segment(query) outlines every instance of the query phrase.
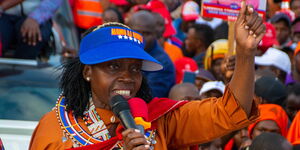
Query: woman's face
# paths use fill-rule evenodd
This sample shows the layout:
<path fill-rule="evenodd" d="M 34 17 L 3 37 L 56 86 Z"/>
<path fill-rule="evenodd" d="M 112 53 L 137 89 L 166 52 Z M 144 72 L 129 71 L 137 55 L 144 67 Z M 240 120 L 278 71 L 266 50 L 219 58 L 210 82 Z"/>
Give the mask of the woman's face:
<path fill-rule="evenodd" d="M 84 71 L 84 76 L 85 78 L 89 77 L 90 79 L 91 88 L 93 101 L 97 108 L 101 108 L 110 109 L 109 104 L 110 99 L 114 96 L 118 94 L 124 96 L 125 99 L 129 99 L 135 96 L 140 88 L 142 80 L 142 75 L 141 71 L 142 65 L 142 60 L 136 59 L 117 59 L 90 66 L 85 66 Z"/>

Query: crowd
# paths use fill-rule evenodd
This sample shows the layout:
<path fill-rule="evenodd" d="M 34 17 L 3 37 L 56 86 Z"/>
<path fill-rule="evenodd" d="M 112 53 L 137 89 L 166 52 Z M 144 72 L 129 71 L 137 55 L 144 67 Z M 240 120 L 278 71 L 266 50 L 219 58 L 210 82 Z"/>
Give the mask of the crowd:
<path fill-rule="evenodd" d="M 174 100 L 199 100 L 211 97 L 222 97 L 226 93 L 225 89 L 232 77 L 236 58 L 235 53 L 229 55 L 228 36 L 228 22 L 215 18 L 208 18 L 200 16 L 201 8 L 201 0 L 80 0 L 68 0 L 74 17 L 74 23 L 78 30 L 78 40 L 82 39 L 84 33 L 88 28 L 110 22 L 124 23 L 133 30 L 142 34 L 146 52 L 161 63 L 165 69 L 154 72 L 142 72 L 148 83 L 153 97 L 167 97 Z M 259 102 L 259 108 L 260 117 L 247 127 L 222 136 L 212 141 L 198 145 L 199 149 L 207 150 L 222 149 L 229 150 L 244 149 L 257 150 L 261 149 L 284 150 L 300 149 L 300 14 L 300 0 L 283 1 L 285 0 L 267 0 L 267 10 L 264 22 L 266 28 L 266 32 L 256 51 L 255 62 L 255 97 Z M 2 57 L 12 57 L 26 59 L 36 59 L 46 46 L 51 34 L 51 28 L 53 23 L 51 19 L 63 0 L 0 0 L 0 50 Z M 118 38 L 137 40 L 125 34 Z M 284 3 L 288 3 L 290 9 L 282 9 Z M 10 52 L 15 49 L 14 53 Z"/>

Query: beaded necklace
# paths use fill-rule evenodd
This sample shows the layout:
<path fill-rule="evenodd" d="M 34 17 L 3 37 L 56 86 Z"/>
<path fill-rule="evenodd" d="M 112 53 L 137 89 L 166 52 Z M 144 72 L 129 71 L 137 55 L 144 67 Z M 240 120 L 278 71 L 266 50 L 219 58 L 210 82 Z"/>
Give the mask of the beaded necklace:
<path fill-rule="evenodd" d="M 73 114 L 72 111 L 67 112 L 66 110 L 65 97 L 61 95 L 60 95 L 57 101 L 55 109 L 57 116 L 57 118 L 60 124 L 61 128 L 64 132 L 65 135 L 70 138 L 73 142 L 73 147 L 79 147 L 97 143 L 105 141 L 111 138 L 110 134 L 103 121 L 98 114 L 93 103 L 91 99 L 90 99 L 89 103 L 90 102 L 89 106 L 84 113 L 84 115 L 83 119 L 89 130 L 92 135 L 88 133 L 81 127 L 76 118 Z M 156 143 L 155 138 L 155 130 L 150 130 L 146 132 L 145 133 L 146 138 L 151 144 L 151 149 L 153 149 L 153 145 Z M 116 144 L 114 149 L 122 149 L 123 145 L 121 141 L 117 143 Z"/>

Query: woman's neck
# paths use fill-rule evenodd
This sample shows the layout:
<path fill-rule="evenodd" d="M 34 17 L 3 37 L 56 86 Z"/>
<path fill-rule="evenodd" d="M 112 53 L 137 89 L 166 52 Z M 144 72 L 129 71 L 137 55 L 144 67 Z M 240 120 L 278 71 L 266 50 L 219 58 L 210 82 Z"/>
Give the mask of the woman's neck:
<path fill-rule="evenodd" d="M 102 100 L 94 94 L 92 92 L 92 100 L 96 108 L 98 108 L 110 110 L 110 106 L 107 104 L 102 101 L 104 100 Z"/>

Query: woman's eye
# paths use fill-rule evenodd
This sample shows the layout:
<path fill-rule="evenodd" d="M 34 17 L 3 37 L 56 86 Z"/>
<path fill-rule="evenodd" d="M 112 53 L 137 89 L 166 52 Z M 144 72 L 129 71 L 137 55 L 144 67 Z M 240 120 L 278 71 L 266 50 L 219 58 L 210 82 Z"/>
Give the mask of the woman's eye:
<path fill-rule="evenodd" d="M 110 64 L 109 67 L 109 69 L 114 70 L 119 69 L 121 67 L 119 65 L 115 64 Z"/>
<path fill-rule="evenodd" d="M 140 66 L 136 66 L 132 68 L 132 71 L 135 72 L 140 72 L 141 71 L 141 67 Z"/>

